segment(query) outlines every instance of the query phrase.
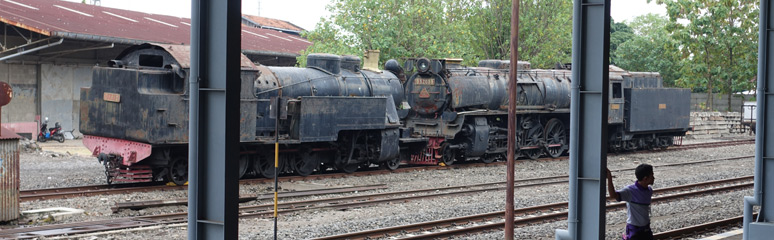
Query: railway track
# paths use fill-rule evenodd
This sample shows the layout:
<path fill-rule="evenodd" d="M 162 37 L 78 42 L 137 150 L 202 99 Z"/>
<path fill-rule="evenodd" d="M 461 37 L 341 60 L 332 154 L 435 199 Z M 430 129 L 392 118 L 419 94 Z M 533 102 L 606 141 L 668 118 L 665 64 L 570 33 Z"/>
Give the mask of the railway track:
<path fill-rule="evenodd" d="M 502 230 L 504 226 L 504 211 L 488 213 L 405 225 L 344 234 L 326 237 L 316 238 L 318 240 L 343 239 L 372 239 L 379 238 L 402 239 L 430 239 L 471 234 L 472 233 L 480 233 L 492 230 Z M 667 202 L 698 195 L 713 194 L 719 192 L 735 191 L 752 187 L 752 176 L 687 185 L 654 190 L 653 203 Z M 567 202 L 563 202 L 523 208 L 514 209 L 515 218 L 514 222 L 515 226 L 526 226 L 546 222 L 563 220 L 567 218 Z M 607 212 L 626 208 L 625 202 L 607 203 Z"/>
<path fill-rule="evenodd" d="M 717 142 L 703 143 L 673 146 L 666 149 L 668 151 L 683 150 L 701 148 L 711 148 L 718 147 L 731 146 L 747 144 L 754 144 L 756 140 L 752 139 L 747 140 L 741 140 L 725 141 Z"/>
<path fill-rule="evenodd" d="M 26 190 L 20 191 L 20 201 L 30 201 L 56 199 L 113 194 L 125 194 L 137 192 L 143 192 L 187 189 L 187 186 L 171 186 L 156 184 L 149 184 L 99 185 L 76 187 Z M 450 166 L 425 166 L 403 167 L 396 170 L 390 170 L 382 169 L 378 170 L 360 171 L 351 174 L 343 173 L 330 173 L 305 176 L 288 176 L 280 177 L 280 182 L 297 181 L 305 181 L 336 178 L 379 175 L 397 172 L 406 172 L 430 170 L 438 170 L 468 168 L 488 166 L 501 166 L 506 164 L 506 162 L 495 162 L 493 163 L 478 163 L 458 164 Z M 754 140 L 740 140 L 736 141 L 731 141 L 695 144 L 678 146 L 665 150 L 671 151 L 701 148 L 708 148 L 748 144 L 754 143 Z M 244 179 L 240 180 L 240 184 L 260 184 L 273 182 L 274 179 L 256 178 L 254 179 Z M 541 158 L 536 161 L 554 161 L 567 159 L 567 156 L 557 158 Z"/>
<path fill-rule="evenodd" d="M 122 209 L 140 209 L 150 207 L 154 207 L 178 205 L 183 205 L 187 204 L 187 199 L 178 199 L 174 200 L 167 200 L 163 201 L 159 200 L 143 202 L 116 203 L 116 207 L 113 207 L 113 212 L 116 212 Z M 566 183 L 569 176 L 567 175 L 556 176 L 516 180 L 515 183 L 519 183 L 526 184 L 532 182 L 539 182 L 544 181 L 554 183 Z M 742 157 L 725 158 L 717 159 L 705 160 L 682 163 L 677 163 L 656 165 L 655 167 L 670 167 L 713 162 L 749 158 L 754 156 L 744 156 Z M 505 182 L 495 182 L 493 183 L 488 183 L 480 184 L 449 187 L 441 189 L 429 189 L 429 191 L 435 191 L 455 189 L 470 188 L 500 184 L 505 184 Z M 633 168 L 626 168 L 622 169 L 617 169 L 613 172 L 628 171 L 635 170 Z M 268 199 L 270 194 L 266 194 L 266 196 L 259 196 L 254 200 Z M 497 188 L 486 189 L 488 190 L 503 190 L 505 187 L 499 187 Z M 405 191 L 411 193 L 424 191 L 423 189 L 418 191 Z M 294 195 L 289 195 L 283 196 L 281 192 L 280 197 L 291 197 Z M 309 196 L 307 195 L 303 195 L 296 193 L 296 196 Z"/>
<path fill-rule="evenodd" d="M 728 228 L 741 226 L 743 223 L 743 216 L 738 216 L 734 217 L 720 220 L 697 225 L 690 226 L 682 228 L 670 230 L 664 232 L 654 233 L 654 239 L 683 239 L 691 237 L 695 238 L 697 236 L 703 234 L 726 230 Z M 756 213 L 752 215 L 755 218 L 758 214 Z"/>
<path fill-rule="evenodd" d="M 279 213 L 284 214 L 301 211 L 328 209 L 349 209 L 398 202 L 403 202 L 421 199 L 480 193 L 486 191 L 502 191 L 505 187 L 503 182 L 497 182 L 462 186 L 392 192 L 311 200 L 304 201 L 286 202 L 279 205 Z M 0 238 L 31 238 L 49 236 L 78 234 L 92 232 L 110 231 L 118 229 L 133 228 L 181 223 L 186 221 L 187 212 L 151 216 L 137 217 L 79 223 L 54 225 L 0 231 Z M 719 186 L 742 182 L 744 187 L 751 187 L 752 176 L 694 184 L 656 190 L 656 194 L 662 195 L 667 193 L 682 192 L 705 188 L 709 186 Z M 273 205 L 269 204 L 248 206 L 240 206 L 240 218 L 271 217 Z M 526 179 L 520 180 L 516 188 L 543 186 L 553 184 L 565 184 L 564 176 L 533 179 Z M 566 208 L 567 202 L 514 210 L 519 215 L 533 214 L 550 211 L 557 211 L 562 208 Z M 447 221 L 452 221 L 450 226 L 455 226 L 463 222 L 490 221 L 489 218 L 502 218 L 504 212 L 491 213 L 452 219 Z M 419 226 L 399 226 L 401 232 L 415 232 L 406 230 L 415 229 L 415 231 L 426 229 L 431 225 L 442 226 L 441 222 L 435 221 Z M 535 221 L 538 219 L 551 219 L 558 220 L 556 215 L 545 214 L 531 218 Z M 721 191 L 730 187 L 726 186 L 703 191 Z M 680 193 L 659 198 L 676 198 L 681 197 Z M 516 222 L 528 221 L 523 224 L 527 224 L 532 220 L 528 217 Z M 341 238 L 353 238 L 353 236 L 334 236 L 334 239 Z M 489 229 L 494 225 L 489 224 L 484 230 Z M 420 238 L 434 237 L 424 235 Z M 370 234 L 386 234 L 382 232 Z M 614 203 L 609 206 L 618 206 Z"/>
<path fill-rule="evenodd" d="M 168 190 L 176 190 L 187 189 L 187 186 L 171 186 L 155 184 L 132 184 L 127 186 L 115 185 L 99 185 L 75 187 L 58 188 L 27 190 L 20 191 L 20 201 L 31 201 L 57 199 L 62 199 L 76 197 L 81 197 L 112 194 L 125 194 L 139 192 L 161 191 Z"/>

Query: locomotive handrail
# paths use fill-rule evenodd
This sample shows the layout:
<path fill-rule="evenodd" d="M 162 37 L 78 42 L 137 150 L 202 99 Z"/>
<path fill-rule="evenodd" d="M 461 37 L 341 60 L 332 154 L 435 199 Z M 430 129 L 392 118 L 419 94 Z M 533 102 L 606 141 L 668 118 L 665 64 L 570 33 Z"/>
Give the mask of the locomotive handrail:
<path fill-rule="evenodd" d="M 367 76 L 361 70 L 360 73 L 366 81 L 365 81 L 369 89 L 369 95 L 372 96 L 374 95 L 373 88 L 371 81 L 371 79 Z"/>
<path fill-rule="evenodd" d="M 314 78 L 306 80 L 307 81 L 302 81 L 287 85 L 274 88 L 262 91 L 255 94 L 256 97 L 261 94 L 264 94 L 272 91 L 276 91 L 284 88 L 287 87 L 293 86 L 304 83 L 309 83 L 314 80 L 317 80 L 329 78 L 332 76 L 326 76 L 324 77 Z"/>

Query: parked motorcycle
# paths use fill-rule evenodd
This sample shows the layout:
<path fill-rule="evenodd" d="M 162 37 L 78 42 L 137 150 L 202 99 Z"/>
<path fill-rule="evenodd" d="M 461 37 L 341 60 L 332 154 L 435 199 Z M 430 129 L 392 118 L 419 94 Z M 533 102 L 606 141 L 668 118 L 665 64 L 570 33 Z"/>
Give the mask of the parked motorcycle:
<path fill-rule="evenodd" d="M 53 128 L 47 128 L 48 124 L 48 118 L 46 117 L 44 122 L 41 125 L 40 133 L 39 134 L 37 138 L 38 142 L 45 142 L 48 140 L 53 140 L 51 139 L 58 141 L 62 144 L 65 140 L 65 138 L 62 131 L 61 125 L 57 122 L 55 123 L 55 127 Z"/>

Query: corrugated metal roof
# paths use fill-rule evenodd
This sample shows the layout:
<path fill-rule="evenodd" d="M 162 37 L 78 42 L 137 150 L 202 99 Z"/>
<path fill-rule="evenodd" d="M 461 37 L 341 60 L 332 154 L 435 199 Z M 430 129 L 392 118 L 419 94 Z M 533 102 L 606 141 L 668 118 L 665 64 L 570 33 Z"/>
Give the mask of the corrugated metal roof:
<path fill-rule="evenodd" d="M 269 27 L 273 28 L 282 29 L 298 32 L 304 31 L 304 29 L 293 24 L 287 21 L 257 16 L 243 14 L 243 16 L 249 20 L 261 26 Z"/>
<path fill-rule="evenodd" d="M 0 21 L 48 36 L 56 36 L 72 39 L 137 44 L 144 42 L 151 42 L 177 44 L 190 44 L 190 27 L 191 19 L 110 8 L 79 3 L 61 1 L 39 0 L 0 0 Z M 296 55 L 302 50 L 306 49 L 311 43 L 299 36 L 268 29 L 258 29 L 242 25 L 242 49 L 247 52 L 271 55 Z"/>
<path fill-rule="evenodd" d="M 13 130 L 8 129 L 4 127 L 0 127 L 0 140 L 15 139 L 21 139 L 21 136 L 17 135 Z"/>

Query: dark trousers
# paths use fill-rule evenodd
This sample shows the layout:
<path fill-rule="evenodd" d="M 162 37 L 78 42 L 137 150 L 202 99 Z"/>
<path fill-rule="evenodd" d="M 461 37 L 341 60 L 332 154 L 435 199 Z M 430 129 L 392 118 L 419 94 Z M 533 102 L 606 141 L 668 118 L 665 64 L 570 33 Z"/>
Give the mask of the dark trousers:
<path fill-rule="evenodd" d="M 649 225 L 641 227 L 631 225 L 627 224 L 626 231 L 623 237 L 624 240 L 653 240 L 653 233 Z"/>

